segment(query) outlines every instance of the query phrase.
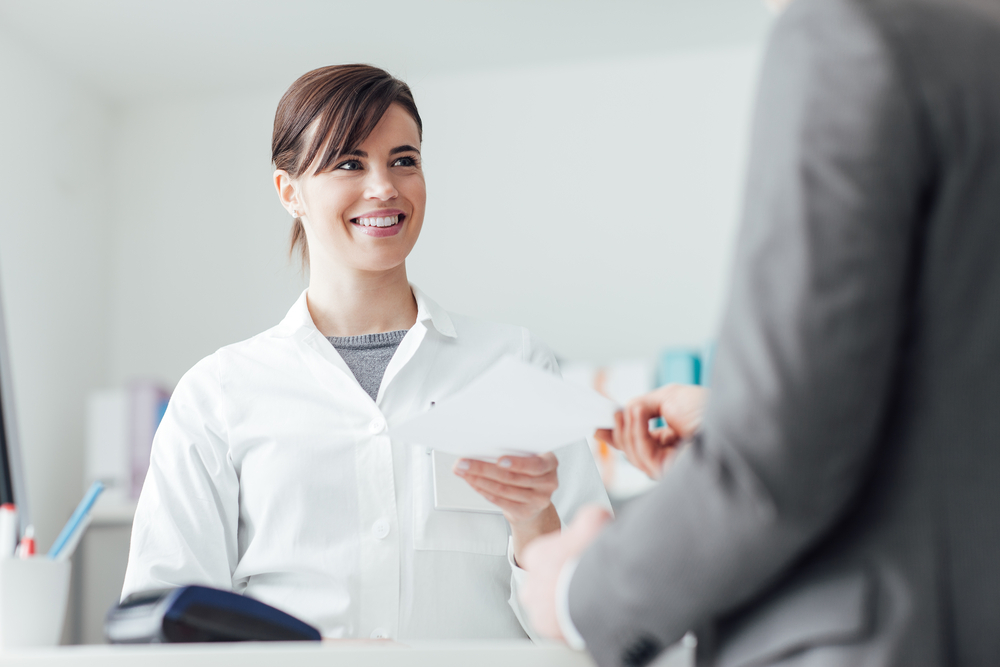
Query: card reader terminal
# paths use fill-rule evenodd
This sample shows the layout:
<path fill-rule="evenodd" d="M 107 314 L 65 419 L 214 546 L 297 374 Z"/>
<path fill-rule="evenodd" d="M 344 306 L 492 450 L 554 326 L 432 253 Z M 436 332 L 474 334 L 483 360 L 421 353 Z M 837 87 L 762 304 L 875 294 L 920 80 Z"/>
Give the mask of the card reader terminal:
<path fill-rule="evenodd" d="M 321 637 L 317 629 L 290 615 L 255 599 L 227 591 L 196 585 L 133 594 L 111 609 L 106 617 L 105 632 L 110 643 L 164 643 L 258 641 L 319 641 Z"/>

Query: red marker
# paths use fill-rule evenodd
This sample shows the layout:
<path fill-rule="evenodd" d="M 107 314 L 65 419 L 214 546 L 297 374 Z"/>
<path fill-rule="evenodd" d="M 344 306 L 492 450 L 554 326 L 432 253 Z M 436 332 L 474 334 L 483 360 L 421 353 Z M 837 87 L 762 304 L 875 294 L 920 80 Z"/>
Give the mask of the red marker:
<path fill-rule="evenodd" d="M 25 530 L 24 536 L 21 540 L 18 550 L 18 554 L 20 558 L 26 559 L 34 556 L 36 552 L 36 546 L 34 536 L 34 528 L 30 524 Z"/>

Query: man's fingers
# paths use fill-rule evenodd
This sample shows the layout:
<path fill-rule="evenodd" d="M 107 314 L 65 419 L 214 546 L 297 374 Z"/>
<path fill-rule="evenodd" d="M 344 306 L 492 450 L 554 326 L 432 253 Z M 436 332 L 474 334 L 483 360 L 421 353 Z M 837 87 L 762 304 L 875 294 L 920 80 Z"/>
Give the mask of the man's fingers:
<path fill-rule="evenodd" d="M 667 386 L 661 388 L 635 398 L 629 401 L 627 407 L 631 409 L 640 409 L 649 414 L 650 418 L 659 417 Z"/>
<path fill-rule="evenodd" d="M 708 389 L 702 386 L 678 384 L 672 384 L 661 388 L 654 393 L 661 403 L 661 414 L 667 424 L 673 428 L 682 439 L 691 437 L 700 427 L 709 393 Z"/>
<path fill-rule="evenodd" d="M 624 450 L 626 445 L 624 438 L 624 413 L 619 409 L 614 416 L 615 424 L 613 428 L 613 437 L 611 445 L 621 450 Z"/>
<path fill-rule="evenodd" d="M 664 447 L 656 457 L 656 464 L 658 471 L 656 476 L 657 478 L 661 477 L 666 467 L 668 461 L 676 455 L 678 450 L 676 446 L 671 446 L 669 447 Z"/>
<path fill-rule="evenodd" d="M 594 438 L 603 442 L 609 445 L 614 446 L 614 438 L 613 429 L 597 429 L 594 434 Z"/>
<path fill-rule="evenodd" d="M 653 477 L 658 468 L 654 465 L 655 452 L 658 448 L 658 442 L 650 433 L 649 425 L 650 411 L 639 403 L 629 405 L 626 416 L 628 434 L 631 439 L 632 455 L 631 461 L 648 475 Z"/>
<path fill-rule="evenodd" d="M 665 448 L 675 446 L 680 440 L 680 438 L 676 432 L 669 426 L 662 426 L 664 427 L 655 428 L 650 431 L 652 435 L 658 442 L 661 448 Z"/>
<path fill-rule="evenodd" d="M 616 422 L 614 433 L 616 442 L 615 446 L 622 451 L 628 460 L 636 465 L 636 444 L 630 428 L 630 421 L 628 415 L 627 410 L 617 412 L 615 416 Z"/>

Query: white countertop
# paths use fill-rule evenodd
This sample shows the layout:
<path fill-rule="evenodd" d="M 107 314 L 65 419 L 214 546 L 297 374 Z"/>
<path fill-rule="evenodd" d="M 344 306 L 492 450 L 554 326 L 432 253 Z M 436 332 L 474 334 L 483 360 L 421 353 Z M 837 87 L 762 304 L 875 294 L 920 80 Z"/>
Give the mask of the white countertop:
<path fill-rule="evenodd" d="M 320 643 L 304 642 L 90 646 L 65 646 L 49 648 L 7 650 L 0 654 L 0 662 L 4 667 L 62 665 L 78 667 L 212 667 L 235 665 L 242 667 L 311 667 L 315 666 L 360 667 L 594 667 L 589 656 L 558 645 L 538 646 L 525 641 L 422 642 L 405 645 L 389 642 L 331 640 Z"/>

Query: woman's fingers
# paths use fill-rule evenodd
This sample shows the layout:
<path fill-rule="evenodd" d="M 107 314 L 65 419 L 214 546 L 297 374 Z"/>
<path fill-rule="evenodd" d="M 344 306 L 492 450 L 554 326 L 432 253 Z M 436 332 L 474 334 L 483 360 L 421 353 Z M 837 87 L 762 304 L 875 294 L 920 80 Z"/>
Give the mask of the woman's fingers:
<path fill-rule="evenodd" d="M 532 486 L 523 486 L 504 483 L 490 478 L 466 473 L 461 475 L 473 489 L 488 501 L 499 507 L 513 528 L 525 522 L 537 521 L 551 505 L 551 495 L 557 487 L 557 481 L 553 472 L 550 479 L 546 477 L 526 477 L 534 482 Z"/>
<path fill-rule="evenodd" d="M 555 489 L 555 485 L 545 484 L 530 488 L 501 483 L 485 477 L 465 476 L 467 482 L 480 493 L 485 493 L 516 503 L 528 505 L 538 505 L 543 507 L 549 504 L 551 495 Z"/>
<path fill-rule="evenodd" d="M 630 406 L 628 411 L 629 431 L 633 440 L 633 451 L 639 468 L 651 477 L 656 478 L 658 470 L 654 462 L 654 450 L 658 447 L 650 432 L 649 423 L 654 413 L 641 403 L 637 403 Z"/>
<path fill-rule="evenodd" d="M 519 522 L 536 519 L 551 505 L 551 496 L 558 487 L 558 460 L 551 452 L 537 456 L 523 457 L 504 456 L 496 463 L 467 459 L 459 460 L 454 467 L 454 472 L 465 479 L 480 495 L 501 508 L 509 521 Z"/>
<path fill-rule="evenodd" d="M 506 456 L 494 463 L 470 459 L 461 459 L 455 464 L 454 471 L 464 477 L 481 477 L 504 484 L 526 488 L 532 488 L 557 484 L 558 460 L 551 452 L 537 456 L 521 457 Z"/>
<path fill-rule="evenodd" d="M 501 468 L 516 474 L 520 474 L 532 476 L 542 476 L 555 471 L 558 466 L 558 459 L 550 452 L 539 455 L 523 457 L 509 456 L 505 456 L 498 460 L 496 465 Z"/>
<path fill-rule="evenodd" d="M 531 506 L 521 502 L 515 501 L 503 496 L 497 495 L 480 487 L 477 481 L 469 477 L 467 481 L 473 489 L 488 501 L 499 507 L 507 517 L 516 519 L 529 518 L 536 512 L 531 512 Z"/>

